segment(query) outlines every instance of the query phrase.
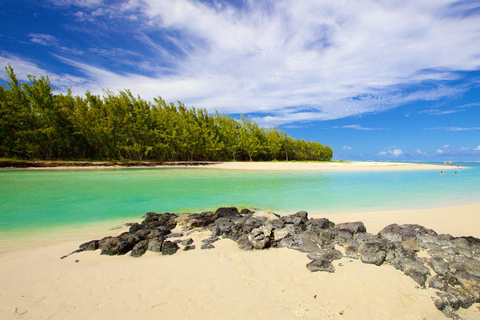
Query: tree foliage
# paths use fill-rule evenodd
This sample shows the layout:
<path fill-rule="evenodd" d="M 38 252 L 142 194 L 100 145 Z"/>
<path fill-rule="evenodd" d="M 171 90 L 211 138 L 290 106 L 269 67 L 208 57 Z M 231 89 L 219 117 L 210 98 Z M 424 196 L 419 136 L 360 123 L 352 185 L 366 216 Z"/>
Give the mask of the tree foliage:
<path fill-rule="evenodd" d="M 333 155 L 331 148 L 317 142 L 291 138 L 284 132 L 274 128 L 263 128 L 249 118 L 243 117 L 239 121 L 218 112 L 210 116 L 205 109 L 187 108 L 181 102 L 167 103 L 159 97 L 150 102 L 134 96 L 129 90 L 121 91 L 117 94 L 106 90 L 102 96 L 86 92 L 85 96 L 72 96 L 70 91 L 66 94 L 55 95 L 48 77 L 29 77 L 29 82 L 20 84 L 12 68 L 8 66 L 5 71 L 8 78 L 7 87 L 0 86 L 0 157 L 9 158 L 51 160 L 84 160 L 175 161 L 282 160 L 312 160 L 329 161 Z"/>

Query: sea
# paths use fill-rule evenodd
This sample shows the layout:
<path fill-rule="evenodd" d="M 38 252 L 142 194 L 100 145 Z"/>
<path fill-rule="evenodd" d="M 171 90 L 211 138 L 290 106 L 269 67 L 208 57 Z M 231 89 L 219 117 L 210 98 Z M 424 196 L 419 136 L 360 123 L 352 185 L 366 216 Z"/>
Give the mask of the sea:
<path fill-rule="evenodd" d="M 292 213 L 303 210 L 316 213 L 342 213 L 427 208 L 478 203 L 480 199 L 480 162 L 475 162 L 454 163 L 454 168 L 446 168 L 441 175 L 439 170 L 355 171 L 254 171 L 206 169 L 200 167 L 190 168 L 154 168 L 67 170 L 0 170 L 0 240 L 33 233 L 45 233 L 65 228 L 74 229 L 97 223 L 122 220 L 126 222 L 137 221 L 147 212 L 163 212 L 186 213 L 208 211 L 225 206 Z"/>

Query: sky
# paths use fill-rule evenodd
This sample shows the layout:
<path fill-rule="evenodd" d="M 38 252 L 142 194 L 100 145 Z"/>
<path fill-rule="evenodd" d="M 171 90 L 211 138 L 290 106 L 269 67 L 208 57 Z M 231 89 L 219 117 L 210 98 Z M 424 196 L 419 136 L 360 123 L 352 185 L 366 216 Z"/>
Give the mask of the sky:
<path fill-rule="evenodd" d="M 84 95 L 86 91 L 101 95 L 105 90 L 118 91 L 127 89 L 149 102 L 159 96 L 168 102 L 182 101 L 187 107 L 205 108 L 212 114 L 216 110 L 236 118 L 246 114 L 263 126 L 279 128 L 294 138 L 317 141 L 333 148 L 334 160 L 411 161 L 480 161 L 480 0 L 349 0 L 118 0 L 0 0 L 0 66 L 12 66 L 19 80 L 26 81 L 28 75 L 48 75 L 56 93 L 65 93 L 70 87 L 74 95 Z M 0 84 L 5 86 L 5 74 L 0 72 Z"/>

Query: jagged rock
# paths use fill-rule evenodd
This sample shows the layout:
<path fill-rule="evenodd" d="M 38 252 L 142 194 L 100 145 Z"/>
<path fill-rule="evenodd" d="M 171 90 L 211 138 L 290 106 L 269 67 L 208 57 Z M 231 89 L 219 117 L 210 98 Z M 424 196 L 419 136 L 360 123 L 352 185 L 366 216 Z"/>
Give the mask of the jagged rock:
<path fill-rule="evenodd" d="M 334 267 L 330 261 L 326 259 L 318 259 L 312 261 L 307 264 L 306 265 L 307 269 L 311 271 L 311 272 L 324 271 L 332 273 L 336 272 Z"/>
<path fill-rule="evenodd" d="M 143 241 L 139 241 L 133 248 L 130 254 L 133 257 L 139 257 L 141 256 L 147 251 L 148 247 L 148 240 L 141 240 Z"/>
<path fill-rule="evenodd" d="M 349 242 L 345 244 L 344 248 L 346 257 L 352 259 L 358 259 L 358 250 L 360 245 L 359 244 L 357 241 L 353 240 L 354 241 L 349 241 Z"/>
<path fill-rule="evenodd" d="M 222 218 L 230 218 L 234 219 L 236 218 L 240 218 L 243 216 L 237 211 L 239 210 L 235 207 L 221 207 L 223 208 L 218 208 L 215 212 L 215 219 Z"/>
<path fill-rule="evenodd" d="M 125 241 L 117 237 L 108 237 L 101 239 L 99 242 L 99 247 L 101 250 L 101 255 L 123 255 L 127 253 L 131 250 L 132 250 L 135 244 L 130 242 Z"/>
<path fill-rule="evenodd" d="M 245 208 L 241 210 L 240 213 L 242 215 L 250 214 L 253 213 L 250 209 L 246 208 Z"/>
<path fill-rule="evenodd" d="M 233 219 L 227 218 L 221 217 L 223 218 L 218 218 L 212 225 L 210 228 L 214 236 L 221 236 L 221 235 L 229 233 L 234 225 L 235 220 Z"/>
<path fill-rule="evenodd" d="M 354 240 L 358 242 L 359 243 L 371 241 L 375 241 L 381 238 L 377 235 L 375 235 L 368 233 L 358 233 L 354 235 Z"/>
<path fill-rule="evenodd" d="M 259 250 L 266 248 L 270 245 L 270 237 L 272 233 L 272 228 L 270 228 L 266 226 L 262 226 L 260 227 L 252 230 L 251 234 L 248 237 L 248 239 L 254 249 L 261 249 Z"/>
<path fill-rule="evenodd" d="M 289 231 L 285 228 L 281 229 L 275 229 L 273 233 L 274 239 L 275 241 L 279 241 L 290 235 L 291 235 Z"/>
<path fill-rule="evenodd" d="M 434 275 L 436 276 L 432 276 L 429 280 L 428 278 L 428 287 L 430 288 L 434 288 L 440 290 L 445 290 L 447 285 L 446 284 L 443 280 L 443 279 L 438 276 L 439 275 Z"/>
<path fill-rule="evenodd" d="M 349 242 L 353 240 L 353 235 L 349 231 L 341 230 L 335 230 L 335 242 L 338 244 L 344 244 Z"/>
<path fill-rule="evenodd" d="M 309 220 L 305 222 L 305 230 L 308 231 L 317 232 L 321 232 L 327 229 L 333 229 L 335 225 L 335 224 L 328 219 L 324 218 L 321 218 L 317 219 L 309 219 Z"/>
<path fill-rule="evenodd" d="M 184 251 L 194 250 L 195 249 L 195 245 L 189 245 L 191 244 L 187 245 L 186 245 L 183 250 Z"/>
<path fill-rule="evenodd" d="M 182 233 L 171 233 L 167 235 L 166 234 L 166 238 L 179 238 L 184 236 L 184 234 Z"/>
<path fill-rule="evenodd" d="M 306 232 L 299 235 L 282 239 L 277 245 L 279 247 L 285 247 L 303 252 L 310 252 L 319 250 L 319 246 L 316 242 L 312 240 L 312 233 Z"/>
<path fill-rule="evenodd" d="M 389 242 L 385 239 L 381 239 L 379 240 L 375 240 L 363 242 L 360 244 L 358 252 L 362 262 L 370 264 L 374 264 L 380 266 L 385 260 L 386 255 L 389 248 Z"/>
<path fill-rule="evenodd" d="M 437 236 L 437 233 L 435 231 L 416 224 L 407 224 L 401 225 L 395 224 L 391 224 L 380 230 L 379 234 L 382 238 L 387 239 L 391 241 L 403 242 L 403 241 L 411 239 L 415 239 L 421 236 Z"/>
<path fill-rule="evenodd" d="M 146 248 L 150 251 L 155 252 L 160 252 L 162 251 L 163 239 L 150 239 L 148 242 L 148 247 Z"/>
<path fill-rule="evenodd" d="M 403 257 L 398 257 L 392 264 L 398 269 L 399 269 L 416 281 L 421 287 L 425 287 L 425 283 L 427 279 L 431 274 L 427 267 L 424 266 L 425 260 L 423 259 L 418 259 L 414 260 L 409 258 Z"/>
<path fill-rule="evenodd" d="M 214 249 L 215 247 L 210 243 L 206 243 L 201 246 L 201 250 L 210 249 Z"/>
<path fill-rule="evenodd" d="M 220 240 L 221 239 L 215 236 L 213 236 L 206 239 L 204 239 L 201 241 L 205 244 L 211 244 L 215 242 Z"/>
<path fill-rule="evenodd" d="M 144 239 L 135 234 L 128 232 L 124 232 L 118 236 L 118 238 L 128 243 L 133 244 L 132 248 L 137 242 L 138 242 Z"/>
<path fill-rule="evenodd" d="M 312 260 L 317 260 L 322 259 L 330 261 L 338 260 L 342 258 L 343 256 L 342 252 L 338 250 L 334 249 L 330 250 L 321 249 L 317 251 L 313 251 L 307 254 L 307 257 Z"/>
<path fill-rule="evenodd" d="M 366 233 L 366 228 L 362 221 L 358 221 L 356 222 L 349 222 L 338 224 L 335 227 L 336 230 L 341 231 L 345 231 L 351 234 L 352 235 L 359 233 Z"/>
<path fill-rule="evenodd" d="M 449 270 L 448 266 L 442 258 L 438 257 L 433 257 L 429 259 L 428 258 L 428 263 L 437 274 L 441 275 L 445 275 Z"/>
<path fill-rule="evenodd" d="M 130 226 L 129 231 L 131 233 L 135 233 L 140 230 L 146 228 L 146 226 L 142 224 L 135 223 Z"/>
<path fill-rule="evenodd" d="M 305 211 L 300 211 L 296 213 L 288 216 L 284 216 L 281 218 L 284 222 L 286 224 L 295 224 L 297 225 L 302 224 L 302 225 L 306 223 L 308 220 L 308 213 Z"/>
<path fill-rule="evenodd" d="M 450 306 L 446 306 L 442 311 L 446 317 L 456 320 L 462 320 L 462 318 L 455 313 L 454 309 Z"/>
<path fill-rule="evenodd" d="M 99 247 L 99 240 L 93 240 L 88 242 L 87 242 L 80 245 L 79 248 L 82 251 L 94 251 L 98 249 Z"/>
<path fill-rule="evenodd" d="M 192 244 L 193 243 L 193 239 L 191 238 L 183 240 L 182 239 L 181 243 L 183 246 L 187 246 Z"/>
<path fill-rule="evenodd" d="M 161 249 L 162 255 L 172 255 L 176 253 L 180 248 L 177 243 L 176 243 L 169 241 L 164 241 Z"/>
<path fill-rule="evenodd" d="M 260 212 L 255 212 L 251 217 L 251 218 L 256 219 L 260 219 L 266 221 L 279 220 L 281 216 L 272 212 L 258 211 Z"/>
<path fill-rule="evenodd" d="M 245 250 L 253 250 L 253 247 L 248 238 L 248 236 L 249 235 L 245 234 L 241 236 L 236 241 L 240 249 Z"/>

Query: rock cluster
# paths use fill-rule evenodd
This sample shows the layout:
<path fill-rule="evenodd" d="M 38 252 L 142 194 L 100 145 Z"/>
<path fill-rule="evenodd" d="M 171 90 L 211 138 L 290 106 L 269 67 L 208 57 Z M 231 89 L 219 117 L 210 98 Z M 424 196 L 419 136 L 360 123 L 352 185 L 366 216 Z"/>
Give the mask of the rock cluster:
<path fill-rule="evenodd" d="M 312 272 L 321 271 L 336 272 L 332 261 L 344 258 L 359 259 L 364 263 L 379 266 L 385 264 L 391 265 L 416 281 L 421 288 L 437 288 L 437 296 L 434 300 L 435 307 L 451 318 L 460 319 L 455 311 L 461 308 L 468 308 L 474 303 L 480 302 L 480 239 L 472 237 L 456 237 L 446 234 L 438 234 L 433 230 L 414 224 L 399 225 L 395 224 L 388 225 L 375 235 L 367 232 L 363 222 L 352 222 L 336 224 L 324 218 L 318 219 L 308 219 L 308 212 L 302 211 L 286 216 L 282 216 L 269 212 L 253 212 L 244 208 L 240 213 L 236 207 L 229 207 L 210 212 L 177 215 L 170 213 L 147 213 L 141 223 L 131 224 L 128 232 L 123 233 L 116 237 L 109 237 L 84 243 L 73 253 L 89 250 L 100 250 L 103 255 L 122 255 L 128 253 L 134 257 L 140 257 L 148 250 L 166 255 L 176 254 L 182 244 L 184 251 L 196 249 L 192 239 L 181 240 L 176 238 L 183 237 L 184 233 L 171 233 L 178 224 L 183 228 L 182 232 L 189 232 L 198 228 L 210 230 L 213 236 L 202 241 L 201 249 L 214 249 L 213 243 L 222 237 L 235 241 L 242 250 L 258 250 L 284 247 L 307 253 L 307 257 L 312 261 L 305 266 Z"/>

